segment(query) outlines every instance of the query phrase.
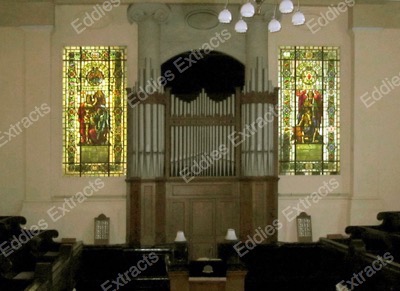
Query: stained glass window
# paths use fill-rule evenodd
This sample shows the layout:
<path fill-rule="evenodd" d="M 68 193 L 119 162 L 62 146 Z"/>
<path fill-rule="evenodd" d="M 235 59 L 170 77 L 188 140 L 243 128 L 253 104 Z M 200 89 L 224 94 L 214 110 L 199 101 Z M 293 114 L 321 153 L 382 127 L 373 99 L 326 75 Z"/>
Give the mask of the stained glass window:
<path fill-rule="evenodd" d="M 63 161 L 64 173 L 68 175 L 89 176 L 117 176 L 124 175 L 126 171 L 126 107 L 125 102 L 126 74 L 125 70 L 126 56 L 124 47 L 65 47 L 63 53 L 63 130 L 64 134 L 63 141 Z"/>
<path fill-rule="evenodd" d="M 279 57 L 280 116 L 279 127 L 279 170 L 282 175 L 321 175 L 340 174 L 340 134 L 339 129 L 340 103 L 340 69 L 339 48 L 335 47 L 281 47 Z"/>

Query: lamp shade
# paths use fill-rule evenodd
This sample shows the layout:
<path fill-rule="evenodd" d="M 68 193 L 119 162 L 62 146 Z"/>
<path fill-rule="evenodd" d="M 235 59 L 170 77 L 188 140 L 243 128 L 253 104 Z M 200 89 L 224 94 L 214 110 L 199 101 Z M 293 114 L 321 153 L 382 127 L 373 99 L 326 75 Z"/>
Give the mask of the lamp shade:
<path fill-rule="evenodd" d="M 294 7 L 293 2 L 290 0 L 282 0 L 279 6 L 279 9 L 281 13 L 291 13 L 293 11 Z"/>
<path fill-rule="evenodd" d="M 239 239 L 237 237 L 234 229 L 229 229 L 228 228 L 227 233 L 225 237 L 225 241 L 226 240 L 234 241 Z"/>
<path fill-rule="evenodd" d="M 232 19 L 232 15 L 230 11 L 226 8 L 222 10 L 219 14 L 218 18 L 220 23 L 230 23 Z"/>
<path fill-rule="evenodd" d="M 271 32 L 277 32 L 281 29 L 281 25 L 279 21 L 274 18 L 269 22 L 268 26 L 268 30 Z"/>
<path fill-rule="evenodd" d="M 303 13 L 299 11 L 295 12 L 292 16 L 292 24 L 295 25 L 301 25 L 305 23 L 305 17 Z"/>
<path fill-rule="evenodd" d="M 178 231 L 176 237 L 174 241 L 177 242 L 186 242 L 186 239 L 183 231 Z"/>
<path fill-rule="evenodd" d="M 254 16 L 255 12 L 255 9 L 253 5 L 249 2 L 248 2 L 243 5 L 242 6 L 240 12 L 243 17 L 250 17 Z"/>
<path fill-rule="evenodd" d="M 235 25 L 235 31 L 239 33 L 245 33 L 247 30 L 247 23 L 242 19 L 240 19 Z"/>

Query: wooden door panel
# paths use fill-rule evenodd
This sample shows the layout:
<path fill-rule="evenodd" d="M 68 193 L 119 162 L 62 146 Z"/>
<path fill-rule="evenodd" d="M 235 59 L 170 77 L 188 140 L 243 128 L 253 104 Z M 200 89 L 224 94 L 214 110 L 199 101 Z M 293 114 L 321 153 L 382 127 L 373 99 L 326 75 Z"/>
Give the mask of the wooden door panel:
<path fill-rule="evenodd" d="M 168 205 L 168 219 L 167 228 L 168 226 L 167 241 L 171 242 L 175 239 L 177 231 L 184 231 L 185 234 L 187 234 L 187 229 L 188 229 L 186 224 L 187 222 L 187 202 L 183 200 L 171 200 Z"/>
<path fill-rule="evenodd" d="M 231 228 L 235 229 L 236 233 L 239 234 L 239 225 L 240 213 L 239 208 L 236 201 L 232 200 L 217 200 L 216 217 L 217 217 L 216 222 L 216 234 L 218 242 L 222 242 L 225 236 L 228 229 Z"/>
<path fill-rule="evenodd" d="M 213 199 L 201 200 L 192 199 L 191 204 L 191 213 L 190 211 L 191 218 L 191 222 L 190 224 L 191 228 L 190 233 L 192 238 L 200 239 L 206 237 L 213 237 L 215 233 L 215 202 Z"/>
<path fill-rule="evenodd" d="M 216 208 L 214 199 L 191 199 L 190 224 L 190 243 L 192 252 L 190 257 L 193 259 L 200 257 L 214 257 L 216 248 L 215 233 L 216 228 L 215 221 L 215 214 Z"/>

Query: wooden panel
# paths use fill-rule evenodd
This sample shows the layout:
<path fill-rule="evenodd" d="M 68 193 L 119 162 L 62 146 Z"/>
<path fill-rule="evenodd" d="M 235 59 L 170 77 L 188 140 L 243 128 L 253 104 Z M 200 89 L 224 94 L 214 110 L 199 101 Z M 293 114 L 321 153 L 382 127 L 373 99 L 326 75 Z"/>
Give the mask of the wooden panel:
<path fill-rule="evenodd" d="M 189 291 L 189 283 L 188 278 L 189 280 L 189 275 L 187 271 L 169 271 L 168 276 L 169 274 L 170 284 L 170 291 Z"/>
<path fill-rule="evenodd" d="M 275 180 L 267 181 L 266 186 L 266 190 L 268 194 L 267 197 L 267 206 L 269 211 L 275 211 L 277 212 L 278 205 L 277 194 L 278 188 L 277 184 L 278 182 L 278 178 Z"/>
<path fill-rule="evenodd" d="M 142 221 L 141 228 L 141 233 L 142 237 L 141 242 L 142 245 L 153 245 L 155 242 L 155 185 L 150 185 L 146 184 L 148 185 L 143 185 L 143 193 L 141 196 Z"/>
<path fill-rule="evenodd" d="M 225 282 L 190 282 L 190 291 L 225 291 Z"/>
<path fill-rule="evenodd" d="M 242 181 L 240 187 L 240 233 L 236 235 L 238 235 L 240 239 L 244 239 L 247 234 L 252 234 L 254 231 L 253 221 L 252 204 L 252 189 L 251 185 L 249 181 Z"/>
<path fill-rule="evenodd" d="M 226 280 L 223 280 L 223 278 L 207 278 L 209 279 L 201 278 L 190 278 L 187 271 L 169 271 L 170 285 L 170 291 L 192 291 L 194 290 L 201 291 L 199 290 L 210 291 L 216 290 L 221 291 L 243 291 L 244 287 L 245 277 L 248 271 L 240 270 L 228 270 Z"/>
<path fill-rule="evenodd" d="M 214 200 L 191 200 L 191 234 L 192 238 L 202 237 L 209 236 L 213 236 L 215 232 L 215 213 Z"/>
<path fill-rule="evenodd" d="M 190 231 L 189 229 L 191 258 L 194 259 L 200 257 L 214 257 L 216 252 L 215 229 L 216 228 L 215 221 L 215 202 L 213 199 L 207 200 L 201 200 L 195 199 L 191 200 L 190 219 Z"/>
<path fill-rule="evenodd" d="M 155 200 L 156 198 L 155 204 L 156 202 L 155 209 L 155 229 L 156 235 L 155 239 L 156 239 L 155 243 L 157 244 L 161 244 L 166 243 L 166 189 L 165 180 L 158 180 L 156 183 L 156 195 Z"/>
<path fill-rule="evenodd" d="M 267 181 L 266 183 L 267 195 L 266 199 L 267 203 L 266 208 L 267 218 L 267 224 L 271 225 L 272 224 L 274 220 L 278 219 L 278 199 L 277 195 L 278 189 L 278 178 L 274 179 L 276 180 Z M 274 235 L 269 237 L 267 241 L 268 242 L 276 242 L 278 238 L 278 233 L 277 231 Z"/>
<path fill-rule="evenodd" d="M 186 202 L 183 200 L 178 200 L 176 201 L 170 201 L 168 207 L 168 219 L 167 228 L 168 226 L 167 242 L 172 242 L 175 238 L 177 231 L 181 230 L 185 232 L 187 236 L 187 229 L 188 229 L 185 224 L 187 214 L 186 211 Z"/>
<path fill-rule="evenodd" d="M 253 222 L 254 228 L 260 227 L 264 228 L 267 224 L 266 216 L 267 216 L 266 198 L 267 194 L 266 192 L 265 181 L 264 183 L 258 182 L 254 182 L 253 185 L 253 196 L 252 194 L 253 202 L 252 200 L 253 206 L 253 215 L 254 219 Z"/>
<path fill-rule="evenodd" d="M 128 189 L 127 214 L 127 241 L 132 244 L 139 245 L 141 236 L 141 205 L 140 200 L 141 182 L 139 178 L 131 178 L 126 181 L 129 183 Z"/>
<path fill-rule="evenodd" d="M 195 195 L 196 197 L 203 196 L 230 196 L 234 193 L 233 184 L 231 183 L 216 183 L 190 184 L 191 185 L 186 184 L 178 184 L 172 185 L 172 196 L 186 196 Z"/>
<path fill-rule="evenodd" d="M 264 227 L 271 224 L 277 216 L 277 178 L 258 178 L 244 178 L 239 181 L 219 182 L 203 181 L 190 186 L 185 183 L 170 182 L 163 180 L 141 181 L 137 184 L 131 183 L 131 194 L 129 202 L 132 213 L 129 220 L 132 226 L 140 222 L 140 227 L 129 229 L 130 242 L 135 242 L 135 237 L 140 234 L 139 240 L 142 245 L 152 245 L 156 243 L 172 243 L 178 230 L 183 230 L 194 253 L 190 253 L 191 257 L 215 255 L 216 242 L 222 242 L 228 228 L 234 228 L 240 239 L 244 239 L 248 235 L 252 235 L 257 227 Z M 178 188 L 184 193 L 192 192 L 191 195 L 173 195 L 172 190 Z M 140 215 L 132 211 L 138 203 L 141 208 L 136 208 Z M 274 241 L 278 238 L 274 236 L 267 241 Z M 204 194 L 197 194 L 193 191 L 199 191 Z M 213 193 L 206 192 L 211 188 Z"/>
<path fill-rule="evenodd" d="M 242 104 L 257 103 L 264 103 L 277 104 L 279 89 L 278 87 L 274 87 L 274 92 L 250 92 L 243 94 L 241 94 L 240 99 L 240 103 Z"/>
<path fill-rule="evenodd" d="M 216 217 L 217 215 L 216 224 L 216 233 L 218 243 L 223 241 L 227 231 L 227 229 L 231 228 L 235 229 L 236 233 L 239 233 L 239 221 L 240 217 L 238 205 L 236 201 L 232 199 L 233 200 L 227 200 L 217 201 L 217 208 Z"/>
<path fill-rule="evenodd" d="M 202 181 L 195 184 L 178 183 L 176 182 L 166 184 L 167 210 L 167 227 L 168 229 L 167 242 L 172 242 L 178 229 L 184 230 L 189 243 L 189 248 L 190 258 L 194 259 L 200 257 L 216 257 L 216 243 L 223 241 L 225 235 L 228 228 L 233 228 L 238 231 L 239 229 L 239 208 L 238 181 L 221 182 L 213 181 Z"/>
<path fill-rule="evenodd" d="M 227 275 L 226 289 L 224 290 L 231 291 L 241 291 L 245 290 L 245 277 L 248 271 L 240 270 L 231 271 L 233 270 L 228 270 Z"/>

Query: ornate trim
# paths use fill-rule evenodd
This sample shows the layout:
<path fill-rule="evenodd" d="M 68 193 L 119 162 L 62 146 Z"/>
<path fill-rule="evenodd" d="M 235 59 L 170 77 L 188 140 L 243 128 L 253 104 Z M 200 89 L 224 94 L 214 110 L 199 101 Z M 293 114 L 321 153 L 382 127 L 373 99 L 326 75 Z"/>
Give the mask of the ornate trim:
<path fill-rule="evenodd" d="M 137 4 L 133 4 L 128 7 L 127 14 L 128 19 L 130 23 L 136 22 L 137 23 L 143 22 L 144 20 L 151 19 L 159 23 L 163 23 L 167 21 L 171 13 L 170 7 L 165 4 L 157 3 L 141 3 Z"/>

